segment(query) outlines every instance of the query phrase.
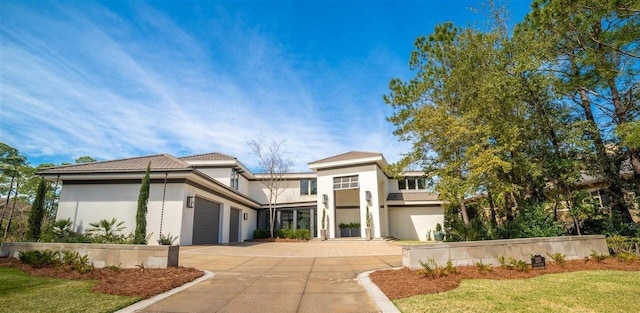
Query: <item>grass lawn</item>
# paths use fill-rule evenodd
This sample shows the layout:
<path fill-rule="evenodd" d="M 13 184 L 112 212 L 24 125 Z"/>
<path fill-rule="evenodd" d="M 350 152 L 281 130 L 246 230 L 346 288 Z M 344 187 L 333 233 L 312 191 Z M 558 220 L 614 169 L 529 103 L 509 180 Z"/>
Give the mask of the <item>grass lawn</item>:
<path fill-rule="evenodd" d="M 0 308 L 4 312 L 112 312 L 141 300 L 137 297 L 127 297 L 93 293 L 91 290 L 96 282 L 83 280 L 68 280 L 30 276 L 19 270 L 12 268 L 0 267 Z"/>
<path fill-rule="evenodd" d="M 640 308 L 638 297 L 640 293 L 640 272 L 612 271 L 582 271 L 568 273 L 544 275 L 529 279 L 509 280 L 463 280 L 458 288 L 451 291 L 439 294 L 421 295 L 396 300 L 392 302 L 403 312 L 560 312 L 564 313 L 581 312 L 639 312 Z"/>

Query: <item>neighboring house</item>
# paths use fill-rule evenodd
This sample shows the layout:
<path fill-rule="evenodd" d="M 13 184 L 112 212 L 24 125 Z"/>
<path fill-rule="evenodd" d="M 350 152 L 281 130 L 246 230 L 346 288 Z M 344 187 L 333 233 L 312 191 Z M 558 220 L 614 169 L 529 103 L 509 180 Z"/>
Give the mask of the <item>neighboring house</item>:
<path fill-rule="evenodd" d="M 179 245 L 212 244 L 236 242 L 252 239 L 255 228 L 269 229 L 268 190 L 261 181 L 266 178 L 265 174 L 253 173 L 234 157 L 219 152 L 178 158 L 165 154 L 85 164 L 77 164 L 40 170 L 39 174 L 51 181 L 61 181 L 62 187 L 56 219 L 70 218 L 76 231 L 84 231 L 90 223 L 103 219 L 115 218 L 126 223 L 125 233 L 135 230 L 135 218 L 140 184 L 147 165 L 151 164 L 151 186 L 147 217 L 147 232 L 152 233 L 149 243 L 154 245 L 160 233 L 178 236 Z M 330 239 L 340 237 L 339 224 L 357 222 L 361 224 L 361 237 L 365 237 L 366 210 L 369 206 L 375 238 L 394 236 L 401 239 L 426 240 L 426 233 L 444 220 L 442 206 L 436 195 L 427 191 L 422 173 L 410 172 L 397 179 L 387 176 L 383 170 L 388 164 L 381 153 L 349 152 L 309 163 L 312 172 L 285 174 L 285 189 L 278 199 L 276 218 L 276 228 L 297 229 L 309 229 L 314 237 L 319 237 L 322 209 L 326 210 L 328 235 Z"/>

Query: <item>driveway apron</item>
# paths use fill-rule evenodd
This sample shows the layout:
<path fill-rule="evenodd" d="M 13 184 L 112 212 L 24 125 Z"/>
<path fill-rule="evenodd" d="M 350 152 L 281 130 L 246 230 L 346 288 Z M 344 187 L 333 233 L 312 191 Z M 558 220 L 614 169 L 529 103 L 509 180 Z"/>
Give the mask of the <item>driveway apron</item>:
<path fill-rule="evenodd" d="M 180 265 L 214 272 L 215 277 L 165 299 L 146 308 L 141 312 L 355 312 L 378 312 L 378 309 L 356 277 L 360 272 L 402 266 L 401 247 L 384 242 L 367 242 L 361 241 L 327 242 L 314 241 L 307 243 L 251 243 L 234 246 L 197 246 L 180 248 Z"/>

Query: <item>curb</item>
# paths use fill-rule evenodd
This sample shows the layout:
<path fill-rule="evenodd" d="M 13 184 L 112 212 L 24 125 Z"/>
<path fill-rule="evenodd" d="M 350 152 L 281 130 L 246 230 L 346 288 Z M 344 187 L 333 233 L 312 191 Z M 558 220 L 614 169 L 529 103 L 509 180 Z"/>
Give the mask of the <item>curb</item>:
<path fill-rule="evenodd" d="M 357 277 L 362 284 L 363 284 L 369 295 L 373 300 L 378 308 L 382 313 L 401 313 L 397 308 L 381 290 L 373 283 L 369 277 L 370 273 L 377 271 L 375 270 L 359 273 Z M 397 268 L 392 268 L 389 270 L 395 270 L 402 269 L 399 267 Z"/>
<path fill-rule="evenodd" d="M 210 279 L 214 277 L 214 273 L 207 271 L 203 271 L 206 273 L 204 275 L 193 281 L 189 282 L 170 290 L 163 293 L 157 295 L 151 298 L 140 301 L 133 304 L 117 311 L 114 313 L 132 313 L 137 312 L 168 297 L 191 287 L 203 281 Z"/>

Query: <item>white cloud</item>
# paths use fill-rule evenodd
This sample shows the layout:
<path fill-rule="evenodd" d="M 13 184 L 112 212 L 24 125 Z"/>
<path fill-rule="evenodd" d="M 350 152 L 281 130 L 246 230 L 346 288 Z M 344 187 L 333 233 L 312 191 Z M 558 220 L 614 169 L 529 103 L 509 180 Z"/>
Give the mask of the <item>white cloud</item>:
<path fill-rule="evenodd" d="M 0 111 L 2 138 L 28 156 L 66 158 L 69 162 L 79 155 L 90 155 L 100 160 L 166 152 L 178 156 L 215 151 L 234 155 L 250 167 L 257 164 L 245 141 L 258 136 L 283 139 L 291 156 L 296 162 L 296 170 L 308 170 L 306 163 L 350 150 L 365 150 L 383 152 L 389 161 L 395 161 L 404 146 L 391 135 L 392 126 L 384 120 L 389 111 L 380 101 L 383 90 L 369 82 L 371 75 L 389 75 L 388 69 L 377 71 L 387 61 L 379 53 L 368 60 L 335 68 L 301 63 L 283 50 L 278 40 L 237 18 L 221 14 L 203 26 L 212 28 L 206 38 L 183 29 L 169 17 L 151 7 L 137 3 L 133 9 L 135 20 L 130 21 L 100 5 L 86 4 L 81 8 L 52 6 L 39 11 L 12 5 L 3 5 L 3 18 L 0 90 Z"/>

